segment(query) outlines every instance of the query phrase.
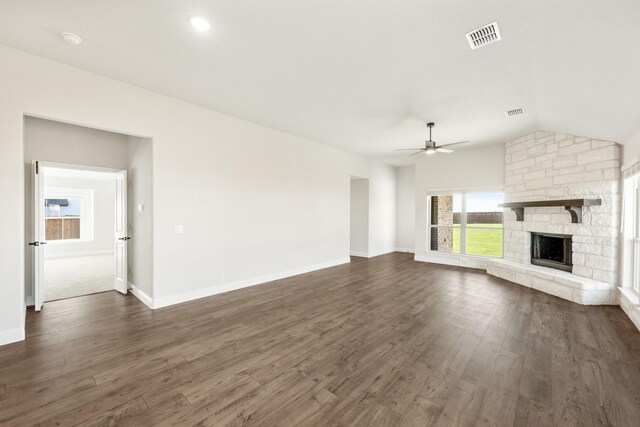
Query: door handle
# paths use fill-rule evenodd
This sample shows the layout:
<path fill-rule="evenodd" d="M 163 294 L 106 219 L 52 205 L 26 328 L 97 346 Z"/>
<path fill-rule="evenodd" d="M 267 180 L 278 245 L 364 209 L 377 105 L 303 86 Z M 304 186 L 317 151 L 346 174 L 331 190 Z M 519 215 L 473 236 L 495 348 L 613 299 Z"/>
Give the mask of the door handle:
<path fill-rule="evenodd" d="M 125 241 L 131 240 L 131 237 L 120 237 L 122 238 L 118 238 L 118 240 Z"/>
<path fill-rule="evenodd" d="M 44 242 L 34 241 L 35 242 L 31 242 L 27 244 L 31 246 L 37 246 L 35 247 L 42 245 L 46 245 L 47 243 L 48 242 Z"/>

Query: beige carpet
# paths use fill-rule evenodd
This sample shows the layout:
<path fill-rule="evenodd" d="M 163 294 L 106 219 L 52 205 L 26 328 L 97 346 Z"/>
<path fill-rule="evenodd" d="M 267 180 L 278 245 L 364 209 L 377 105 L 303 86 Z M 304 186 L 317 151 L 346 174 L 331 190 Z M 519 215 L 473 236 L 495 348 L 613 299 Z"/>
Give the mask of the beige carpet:
<path fill-rule="evenodd" d="M 113 254 L 53 259 L 44 260 L 44 277 L 45 301 L 49 301 L 73 297 L 112 290 L 114 289 L 115 269 Z"/>

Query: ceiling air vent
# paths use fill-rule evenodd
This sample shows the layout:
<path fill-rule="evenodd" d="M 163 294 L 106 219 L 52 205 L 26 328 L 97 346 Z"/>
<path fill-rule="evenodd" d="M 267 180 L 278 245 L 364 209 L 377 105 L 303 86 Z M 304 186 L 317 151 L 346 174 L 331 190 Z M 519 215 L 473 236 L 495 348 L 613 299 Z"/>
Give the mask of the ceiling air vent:
<path fill-rule="evenodd" d="M 501 40 L 501 37 L 497 22 L 492 23 L 477 29 L 465 34 L 471 48 L 476 49 L 495 42 Z"/>
<path fill-rule="evenodd" d="M 505 112 L 508 117 L 510 117 L 524 114 L 525 110 L 522 108 L 516 108 L 518 109 L 514 109 L 508 110 Z"/>

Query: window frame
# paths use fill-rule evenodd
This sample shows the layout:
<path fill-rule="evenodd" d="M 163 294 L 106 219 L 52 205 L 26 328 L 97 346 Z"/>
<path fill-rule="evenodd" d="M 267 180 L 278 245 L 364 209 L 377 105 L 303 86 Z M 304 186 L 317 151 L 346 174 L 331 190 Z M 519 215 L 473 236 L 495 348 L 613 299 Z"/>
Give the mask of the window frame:
<path fill-rule="evenodd" d="M 504 257 L 504 216 L 501 228 L 476 226 L 467 224 L 467 196 L 471 194 L 502 194 L 504 199 L 504 189 L 491 188 L 493 189 L 471 190 L 446 190 L 427 193 L 427 227 L 426 250 L 427 253 L 449 256 L 453 256 L 476 257 L 486 259 L 500 259 Z M 474 229 L 502 230 L 501 255 L 499 256 L 472 254 L 467 254 L 467 235 L 466 231 L 471 228 Z M 435 225 L 431 224 L 432 212 L 431 213 L 432 198 L 439 196 L 449 196 L 448 195 L 454 196 L 459 195 L 461 207 L 460 210 L 460 225 Z M 431 249 L 431 236 L 432 228 L 441 228 L 454 228 L 456 227 L 460 229 L 460 252 L 443 252 Z"/>
<path fill-rule="evenodd" d="M 630 301 L 633 305 L 640 306 L 640 192 L 640 174 L 636 174 L 622 178 L 622 203 L 620 228 L 621 248 L 621 255 L 622 267 L 620 276 L 620 291 L 622 295 Z"/>
<path fill-rule="evenodd" d="M 640 295 L 640 175 L 637 174 L 630 178 L 632 181 L 633 196 L 632 211 L 633 234 L 632 241 L 632 254 L 631 256 L 633 261 L 631 265 L 632 271 L 632 276 L 631 289 L 638 295 Z"/>
<path fill-rule="evenodd" d="M 43 191 L 43 197 L 42 204 L 47 199 L 78 199 L 82 201 L 82 207 L 80 217 L 80 239 L 67 239 L 47 240 L 46 243 L 55 245 L 62 244 L 67 244 L 81 242 L 89 242 L 94 241 L 94 191 L 91 189 L 79 189 L 65 188 L 45 187 Z M 43 229 L 46 229 L 46 220 L 50 218 L 66 218 L 64 217 L 45 217 L 43 219 Z"/>

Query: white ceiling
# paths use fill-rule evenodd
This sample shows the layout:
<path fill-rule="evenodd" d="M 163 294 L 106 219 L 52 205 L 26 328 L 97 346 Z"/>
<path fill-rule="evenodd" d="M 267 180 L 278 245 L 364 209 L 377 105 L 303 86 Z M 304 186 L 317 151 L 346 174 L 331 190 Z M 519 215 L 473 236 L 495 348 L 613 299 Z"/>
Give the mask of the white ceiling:
<path fill-rule="evenodd" d="M 386 160 L 393 164 L 407 163 L 407 154 L 394 154 L 393 149 L 420 146 L 426 135 L 425 121 L 435 121 L 434 139 L 441 144 L 468 139 L 475 145 L 501 142 L 539 128 L 625 142 L 640 125 L 640 1 L 636 0 L 510 0 L 399 0 L 245 0 L 241 1 L 149 0 L 3 0 L 0 4 L 0 43 L 19 49 L 346 150 Z M 465 32 L 498 20 L 503 41 L 472 51 L 465 40 Z M 211 33 L 197 33 L 188 23 L 189 15 L 201 15 L 212 21 Z M 76 32 L 84 41 L 75 48 L 61 41 L 60 31 Z M 505 109 L 524 107 L 528 114 L 507 119 Z"/>

